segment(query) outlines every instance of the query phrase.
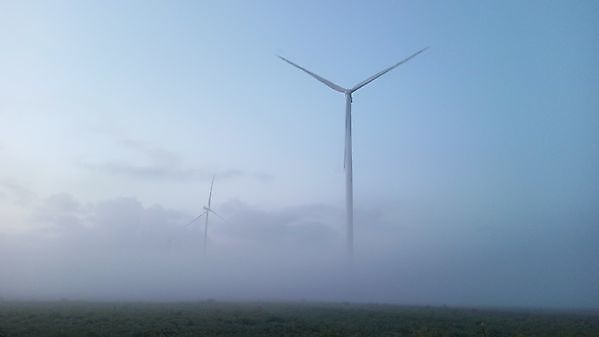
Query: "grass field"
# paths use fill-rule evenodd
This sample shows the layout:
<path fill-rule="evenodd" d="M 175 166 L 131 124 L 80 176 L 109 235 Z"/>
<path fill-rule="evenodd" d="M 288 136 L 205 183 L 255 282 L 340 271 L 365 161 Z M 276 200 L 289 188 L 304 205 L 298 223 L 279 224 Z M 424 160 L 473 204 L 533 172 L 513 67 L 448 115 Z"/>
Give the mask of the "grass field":
<path fill-rule="evenodd" d="M 296 303 L 260 303 L 206 302 L 182 303 L 93 303 L 64 301 L 60 302 L 0 302 L 0 337 L 71 336 L 243 336 L 490 336 L 599 336 L 599 314 L 595 312 L 556 312 L 512 311 L 418 307 L 383 305 Z"/>

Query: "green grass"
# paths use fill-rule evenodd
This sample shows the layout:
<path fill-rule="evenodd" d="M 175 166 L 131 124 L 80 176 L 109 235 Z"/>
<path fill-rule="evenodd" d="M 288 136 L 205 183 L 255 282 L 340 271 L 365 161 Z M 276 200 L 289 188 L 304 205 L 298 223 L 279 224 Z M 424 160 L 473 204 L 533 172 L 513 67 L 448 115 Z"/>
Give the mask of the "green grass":
<path fill-rule="evenodd" d="M 392 306 L 384 305 L 293 303 L 246 303 L 208 302 L 160 304 L 156 303 L 93 303 L 64 301 L 60 302 L 0 302 L 0 337 L 73 336 L 81 337 L 88 336 L 259 336 L 483 336 L 495 337 L 506 336 L 599 336 L 599 314 L 595 313 L 511 311 Z"/>

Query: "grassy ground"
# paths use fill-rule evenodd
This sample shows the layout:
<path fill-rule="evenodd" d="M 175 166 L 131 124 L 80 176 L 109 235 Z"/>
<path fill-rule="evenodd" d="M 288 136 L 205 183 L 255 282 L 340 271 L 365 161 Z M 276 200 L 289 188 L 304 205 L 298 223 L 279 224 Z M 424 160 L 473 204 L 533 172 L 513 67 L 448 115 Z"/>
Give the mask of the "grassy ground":
<path fill-rule="evenodd" d="M 491 337 L 510 336 L 599 336 L 599 317 L 598 313 L 566 312 L 499 311 L 418 307 L 405 307 L 385 305 L 291 303 L 231 303 L 209 302 L 160 304 L 124 303 L 64 302 L 0 302 L 0 337 L 73 336 L 301 336 L 487 336 Z"/>

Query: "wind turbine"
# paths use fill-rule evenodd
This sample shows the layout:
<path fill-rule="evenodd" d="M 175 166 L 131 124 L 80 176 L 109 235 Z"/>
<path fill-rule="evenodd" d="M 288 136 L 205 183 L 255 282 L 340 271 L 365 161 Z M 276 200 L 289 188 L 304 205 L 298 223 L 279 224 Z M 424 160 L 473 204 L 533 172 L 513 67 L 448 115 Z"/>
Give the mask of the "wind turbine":
<path fill-rule="evenodd" d="M 347 232 L 347 248 L 350 259 L 353 259 L 353 243 L 354 239 L 353 228 L 353 183 L 352 160 L 351 114 L 352 94 L 358 90 L 381 76 L 413 58 L 427 49 L 429 47 L 422 49 L 399 62 L 379 72 L 350 88 L 344 88 L 316 74 L 281 56 L 279 58 L 293 66 L 305 72 L 330 88 L 345 95 L 346 99 L 345 139 L 344 161 L 344 165 L 346 176 L 346 210 Z"/>
<path fill-rule="evenodd" d="M 205 216 L 205 223 L 204 230 L 203 245 L 204 253 L 206 253 L 207 247 L 207 234 L 208 230 L 209 218 L 210 213 L 216 216 L 222 220 L 226 222 L 226 220 L 211 208 L 211 201 L 214 182 L 216 176 L 213 176 L 212 179 L 209 194 L 207 206 L 203 206 L 204 212 L 199 215 L 187 224 L 186 227 L 192 224 L 203 216 Z"/>

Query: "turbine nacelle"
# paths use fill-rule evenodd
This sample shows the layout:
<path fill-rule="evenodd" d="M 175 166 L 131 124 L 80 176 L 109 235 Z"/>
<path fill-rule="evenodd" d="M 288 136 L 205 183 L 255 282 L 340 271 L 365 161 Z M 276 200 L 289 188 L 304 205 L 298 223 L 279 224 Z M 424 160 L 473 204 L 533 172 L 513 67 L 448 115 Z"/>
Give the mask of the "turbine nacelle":
<path fill-rule="evenodd" d="M 353 101 L 352 96 L 353 91 L 352 91 L 348 89 L 347 89 L 345 93 L 346 99 L 351 103 Z"/>

